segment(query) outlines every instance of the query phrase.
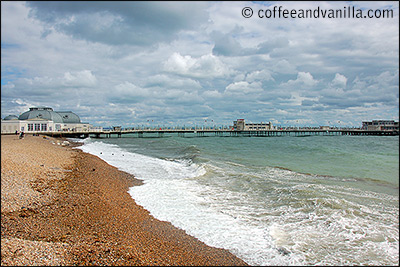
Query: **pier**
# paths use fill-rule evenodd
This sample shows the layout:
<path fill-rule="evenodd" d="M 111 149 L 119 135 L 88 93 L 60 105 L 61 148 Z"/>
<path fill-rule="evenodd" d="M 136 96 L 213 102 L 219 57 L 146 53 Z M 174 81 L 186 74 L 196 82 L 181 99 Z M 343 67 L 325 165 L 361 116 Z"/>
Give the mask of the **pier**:
<path fill-rule="evenodd" d="M 76 131 L 41 132 L 39 134 L 55 137 L 62 137 L 85 138 L 89 137 L 96 138 L 111 138 L 113 137 L 120 138 L 124 135 L 130 134 L 130 137 L 136 137 L 140 138 L 147 137 L 163 137 L 167 134 L 176 134 L 181 137 L 189 136 L 200 137 L 214 136 L 225 137 L 265 137 L 288 136 L 313 136 L 317 135 L 322 136 L 349 135 L 357 135 L 364 136 L 368 135 L 391 136 L 399 135 L 399 130 L 373 130 L 351 129 L 304 129 L 300 128 L 296 129 L 255 130 L 245 130 L 221 129 L 165 129 L 161 128 L 155 129 L 148 128 L 146 129 L 132 129 L 84 131 L 80 132 Z"/>

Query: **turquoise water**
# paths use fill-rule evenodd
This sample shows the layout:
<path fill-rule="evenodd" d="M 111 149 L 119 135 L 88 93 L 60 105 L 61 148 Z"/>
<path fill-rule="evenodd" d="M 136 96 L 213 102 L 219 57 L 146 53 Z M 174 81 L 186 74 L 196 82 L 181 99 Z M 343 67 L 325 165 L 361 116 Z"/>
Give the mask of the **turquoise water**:
<path fill-rule="evenodd" d="M 252 265 L 397 265 L 399 260 L 399 136 L 320 136 L 298 137 L 291 136 L 275 137 L 197 137 L 187 134 L 185 138 L 172 135 L 161 138 L 145 138 L 129 137 L 105 139 L 86 139 L 81 149 L 100 157 L 109 163 L 144 180 L 144 185 L 131 188 L 129 192 L 137 203 L 145 207 L 156 218 L 168 221 L 211 246 L 225 248 Z"/>

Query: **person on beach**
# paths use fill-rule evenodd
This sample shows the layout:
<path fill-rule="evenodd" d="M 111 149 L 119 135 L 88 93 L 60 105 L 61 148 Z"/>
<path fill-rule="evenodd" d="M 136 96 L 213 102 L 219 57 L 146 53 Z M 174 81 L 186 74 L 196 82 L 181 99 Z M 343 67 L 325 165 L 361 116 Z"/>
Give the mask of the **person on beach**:
<path fill-rule="evenodd" d="M 19 139 L 23 139 L 24 137 L 24 133 L 22 130 L 19 136 Z"/>
<path fill-rule="evenodd" d="M 18 130 L 16 130 L 15 133 L 15 135 L 18 135 Z"/>

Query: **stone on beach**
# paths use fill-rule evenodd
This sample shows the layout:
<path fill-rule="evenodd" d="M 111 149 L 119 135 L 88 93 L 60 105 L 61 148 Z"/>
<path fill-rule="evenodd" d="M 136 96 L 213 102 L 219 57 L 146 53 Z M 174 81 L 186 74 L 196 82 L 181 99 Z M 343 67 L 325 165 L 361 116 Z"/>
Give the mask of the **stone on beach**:
<path fill-rule="evenodd" d="M 230 265 L 246 265 L 246 263 L 227 251 L 208 246 L 167 222 L 160 221 L 152 217 L 147 210 L 136 204 L 128 193 L 129 187 L 142 184 L 140 180 L 109 165 L 97 157 L 73 148 L 75 144 L 62 145 L 66 141 L 49 137 L 43 138 L 27 135 L 22 140 L 15 136 L 7 136 L 1 135 L 1 239 L 2 244 L 1 265 Z"/>

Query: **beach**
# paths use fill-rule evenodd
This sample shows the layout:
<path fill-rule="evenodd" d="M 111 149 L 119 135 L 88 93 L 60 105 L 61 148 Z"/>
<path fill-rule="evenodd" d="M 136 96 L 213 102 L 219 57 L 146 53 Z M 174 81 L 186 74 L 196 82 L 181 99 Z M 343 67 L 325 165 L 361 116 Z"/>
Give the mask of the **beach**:
<path fill-rule="evenodd" d="M 73 148 L 74 144 L 65 140 L 42 136 L 26 135 L 22 140 L 16 135 L 1 135 L 1 265 L 216 265 L 221 266 L 246 265 L 246 263 L 226 250 L 210 247 L 167 222 L 155 219 L 129 195 L 128 191 L 131 186 L 140 186 L 141 182 L 133 176 L 110 165 L 97 157 Z"/>

